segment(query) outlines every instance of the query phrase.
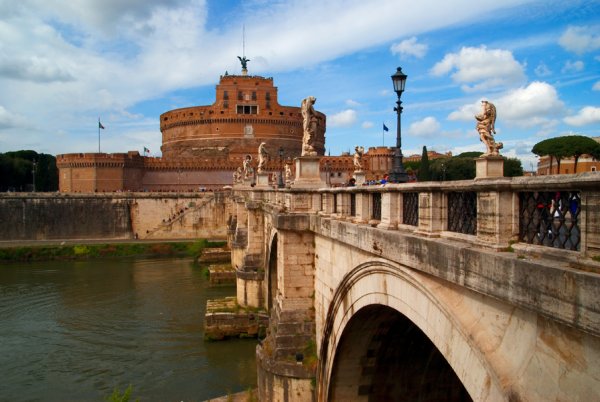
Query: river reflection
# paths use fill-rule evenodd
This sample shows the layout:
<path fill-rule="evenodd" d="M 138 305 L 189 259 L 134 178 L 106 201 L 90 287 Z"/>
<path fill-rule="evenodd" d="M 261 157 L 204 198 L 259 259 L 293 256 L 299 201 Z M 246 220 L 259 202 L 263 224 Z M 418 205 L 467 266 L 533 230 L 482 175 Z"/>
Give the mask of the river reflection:
<path fill-rule="evenodd" d="M 79 262 L 51 262 L 1 265 L 0 271 L 0 401 L 103 401 L 116 386 L 122 390 L 132 383 L 134 390 L 133 396 L 144 401 L 200 401 L 255 386 L 256 376 L 254 353 L 256 342 L 251 340 L 232 340 L 224 342 L 204 343 L 203 320 L 207 299 L 234 295 L 234 288 L 209 288 L 207 279 L 189 259 L 114 260 Z"/>

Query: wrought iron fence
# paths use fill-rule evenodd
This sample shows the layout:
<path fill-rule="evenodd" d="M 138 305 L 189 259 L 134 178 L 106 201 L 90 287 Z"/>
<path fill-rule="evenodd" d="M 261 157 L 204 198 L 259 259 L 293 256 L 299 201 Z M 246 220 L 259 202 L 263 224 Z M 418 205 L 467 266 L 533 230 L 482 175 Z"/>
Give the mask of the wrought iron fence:
<path fill-rule="evenodd" d="M 402 197 L 403 197 L 403 224 L 418 226 L 418 193 L 414 192 L 404 193 Z"/>
<path fill-rule="evenodd" d="M 580 236 L 579 217 L 581 206 L 580 193 L 572 191 L 555 191 L 551 192 L 519 192 L 519 240 L 526 243 L 570 250 L 580 250 Z"/>
<path fill-rule="evenodd" d="M 355 193 L 351 193 L 350 196 L 350 216 L 356 216 L 356 195 Z"/>
<path fill-rule="evenodd" d="M 381 220 L 381 199 L 382 201 L 381 193 L 372 193 L 372 219 L 377 220 Z"/>
<path fill-rule="evenodd" d="M 476 235 L 477 221 L 477 192 L 450 192 L 448 195 L 448 230 L 454 232 L 472 235 Z"/>

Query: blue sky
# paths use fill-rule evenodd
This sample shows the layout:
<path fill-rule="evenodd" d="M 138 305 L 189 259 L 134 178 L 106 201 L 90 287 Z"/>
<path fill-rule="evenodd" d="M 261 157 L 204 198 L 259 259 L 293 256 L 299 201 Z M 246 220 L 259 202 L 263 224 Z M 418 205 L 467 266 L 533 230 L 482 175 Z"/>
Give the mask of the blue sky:
<path fill-rule="evenodd" d="M 250 74 L 274 77 L 281 105 L 298 106 L 307 95 L 317 96 L 316 108 L 327 115 L 326 148 L 334 155 L 361 146 L 394 145 L 396 129 L 395 100 L 390 77 L 400 65 L 408 76 L 403 102 L 402 133 L 404 155 L 420 154 L 423 145 L 440 152 L 484 151 L 474 127 L 482 98 L 497 106 L 497 140 L 504 143 L 503 155 L 519 157 L 528 170 L 537 159 L 529 152 L 534 144 L 546 138 L 571 134 L 600 136 L 600 1 L 440 0 L 405 1 L 401 0 L 287 0 L 222 0 L 54 0 L 0 0 L 0 152 L 29 149 L 47 153 L 94 152 L 98 150 L 97 116 L 107 129 L 102 131 L 102 152 L 123 152 L 146 148 L 160 156 L 159 114 L 174 108 L 213 103 L 214 89 L 220 74 L 240 72 L 237 56 L 242 54 L 242 25 L 246 33 L 246 54 Z M 391 129 L 382 139 L 382 123 Z"/>

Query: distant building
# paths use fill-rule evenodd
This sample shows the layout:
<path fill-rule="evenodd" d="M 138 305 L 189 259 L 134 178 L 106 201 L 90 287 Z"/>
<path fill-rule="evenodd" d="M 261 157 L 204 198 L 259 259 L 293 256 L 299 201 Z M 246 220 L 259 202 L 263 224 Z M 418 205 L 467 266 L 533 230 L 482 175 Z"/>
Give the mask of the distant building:
<path fill-rule="evenodd" d="M 266 142 L 272 158 L 267 168 L 273 171 L 280 171 L 282 166 L 279 156 L 281 148 L 283 160 L 301 155 L 303 120 L 300 107 L 281 106 L 278 102 L 277 91 L 272 78 L 243 75 L 223 75 L 216 87 L 216 100 L 212 105 L 190 107 L 168 111 L 160 116 L 160 126 L 162 134 L 162 158 L 144 157 L 136 151 L 112 154 L 98 153 L 78 153 L 57 155 L 57 165 L 59 172 L 59 190 L 64 192 L 125 191 L 183 191 L 216 188 L 231 184 L 233 171 L 240 166 L 245 155 L 249 154 L 256 158 L 257 150 L 261 142 Z M 316 149 L 319 155 L 324 154 L 326 120 L 324 114 L 317 112 L 318 124 L 316 139 Z"/>
<path fill-rule="evenodd" d="M 448 158 L 452 157 L 452 152 L 450 151 L 444 154 L 436 152 L 437 151 L 428 151 L 427 153 L 429 161 L 430 160 L 431 160 L 443 158 Z M 414 154 L 404 158 L 404 161 L 411 162 L 420 162 L 422 157 L 422 154 Z"/>
<path fill-rule="evenodd" d="M 250 154 L 256 163 L 257 151 L 261 142 L 266 142 L 271 157 L 266 170 L 274 173 L 273 177 L 283 170 L 283 164 L 301 155 L 303 131 L 303 120 L 300 107 L 281 106 L 278 102 L 278 94 L 272 78 L 246 75 L 243 70 L 241 75 L 222 75 L 216 89 L 216 100 L 212 105 L 188 107 L 165 112 L 160 117 L 160 127 L 162 134 L 162 157 L 147 157 L 134 150 L 124 153 L 74 153 L 57 155 L 57 166 L 59 170 L 59 191 L 64 192 L 170 191 L 197 191 L 201 189 L 215 189 L 232 184 L 232 173 L 241 166 L 244 156 Z M 342 185 L 348 182 L 354 171 L 352 155 L 328 156 L 321 158 L 321 176 L 333 185 Z M 363 155 L 367 180 L 378 180 L 391 170 L 393 148 L 374 147 Z M 316 150 L 319 155 L 324 156 L 325 146 L 326 116 L 317 111 L 318 123 L 316 139 Z"/>
<path fill-rule="evenodd" d="M 578 159 L 577 166 L 577 171 L 575 171 L 575 161 L 573 157 L 567 158 L 562 158 L 560 161 L 560 171 L 558 171 L 558 164 L 555 158 L 552 158 L 552 162 L 550 156 L 544 156 L 539 158 L 537 168 L 537 175 L 567 174 L 571 174 L 587 172 L 595 172 L 600 171 L 600 161 L 596 160 L 590 155 L 585 154 Z M 591 137 L 596 141 L 600 143 L 600 137 Z"/>

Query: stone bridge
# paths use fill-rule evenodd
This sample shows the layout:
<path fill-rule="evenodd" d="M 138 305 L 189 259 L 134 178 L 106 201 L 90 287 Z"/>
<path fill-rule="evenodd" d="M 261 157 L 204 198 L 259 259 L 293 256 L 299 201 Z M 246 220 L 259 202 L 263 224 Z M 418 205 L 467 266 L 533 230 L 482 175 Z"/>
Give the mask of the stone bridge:
<path fill-rule="evenodd" d="M 257 348 L 258 389 L 262 401 L 364 401 L 381 400 L 426 401 L 578 401 L 600 401 L 600 174 L 486 179 L 470 181 L 378 185 L 347 188 L 320 188 L 315 185 L 278 190 L 265 187 L 234 186 L 228 234 L 237 275 L 237 300 L 242 306 L 267 308 L 271 317 L 268 335 Z"/>

